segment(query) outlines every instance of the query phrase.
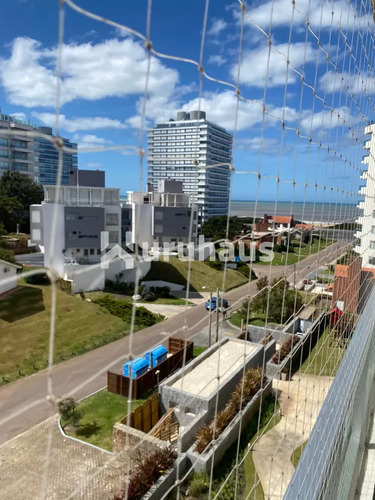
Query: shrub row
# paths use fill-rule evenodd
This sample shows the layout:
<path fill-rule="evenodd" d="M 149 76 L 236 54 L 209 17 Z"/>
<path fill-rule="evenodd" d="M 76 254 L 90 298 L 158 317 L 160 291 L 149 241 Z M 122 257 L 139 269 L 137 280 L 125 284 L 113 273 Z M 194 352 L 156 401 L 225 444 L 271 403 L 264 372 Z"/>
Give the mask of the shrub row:
<path fill-rule="evenodd" d="M 159 478 L 162 475 L 172 466 L 177 457 L 176 451 L 169 447 L 164 447 L 166 448 L 159 449 L 149 455 L 142 458 L 140 454 L 136 462 L 136 469 L 130 476 L 128 485 L 126 498 L 130 500 L 137 500 L 142 498 L 143 496 Z M 115 496 L 113 500 L 124 500 L 127 491 L 123 490 Z"/>
<path fill-rule="evenodd" d="M 271 359 L 273 363 L 278 364 L 286 358 L 296 344 L 301 340 L 299 336 L 297 335 L 292 335 L 286 339 L 282 344 L 279 350 L 277 350 L 274 354 Z"/>
<path fill-rule="evenodd" d="M 251 400 L 261 387 L 263 377 L 263 373 L 261 367 L 256 369 L 250 369 L 246 371 L 244 376 L 238 384 L 226 406 L 222 411 L 217 413 L 216 418 L 212 420 L 210 424 L 206 424 L 201 428 L 196 437 L 195 451 L 199 453 L 203 453 L 214 438 L 216 440 L 243 407 Z"/>
<path fill-rule="evenodd" d="M 107 295 L 94 300 L 92 301 L 108 310 L 112 314 L 120 318 L 127 323 L 131 322 L 133 304 L 122 300 L 116 300 Z M 143 307 L 137 307 L 135 314 L 135 325 L 140 328 L 151 326 L 163 320 L 162 315 L 154 314 Z"/>

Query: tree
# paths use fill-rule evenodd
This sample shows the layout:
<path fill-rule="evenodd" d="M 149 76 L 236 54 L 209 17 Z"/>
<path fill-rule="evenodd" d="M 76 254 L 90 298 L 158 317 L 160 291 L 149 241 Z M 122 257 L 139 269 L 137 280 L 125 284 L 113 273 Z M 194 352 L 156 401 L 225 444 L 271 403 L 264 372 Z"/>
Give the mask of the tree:
<path fill-rule="evenodd" d="M 214 241 L 226 238 L 227 220 L 227 216 L 215 216 L 210 218 L 207 222 L 203 223 L 202 229 L 202 233 L 206 238 L 210 238 Z M 235 216 L 229 218 L 229 222 L 228 239 L 232 240 L 234 235 L 242 231 L 243 227 L 243 220 Z"/>
<path fill-rule="evenodd" d="M 264 313 L 266 312 L 268 300 L 268 295 L 269 291 L 268 288 L 269 286 L 268 279 L 265 275 L 257 281 L 257 287 L 258 293 L 253 299 L 251 305 L 252 309 L 256 311 L 260 311 Z"/>
<path fill-rule="evenodd" d="M 29 232 L 29 207 L 33 204 L 38 204 L 43 200 L 44 195 L 42 186 L 36 183 L 29 177 L 18 172 L 5 172 L 0 179 L 0 197 L 11 198 L 16 199 L 22 207 L 22 211 L 17 208 L 13 208 L 15 213 L 14 216 L 20 218 L 21 228 L 24 232 Z M 16 229 L 11 226 L 10 231 L 14 231 Z M 5 229 L 9 231 L 4 221 Z"/>
<path fill-rule="evenodd" d="M 0 219 L 4 228 L 8 232 L 16 232 L 17 224 L 22 222 L 22 214 L 24 210 L 23 206 L 16 197 L 2 196 L 0 194 Z"/>
<path fill-rule="evenodd" d="M 74 423 L 75 423 L 78 417 L 78 415 L 75 411 L 77 404 L 75 398 L 69 396 L 60 400 L 57 405 L 60 416 L 65 420 L 70 420 Z"/>

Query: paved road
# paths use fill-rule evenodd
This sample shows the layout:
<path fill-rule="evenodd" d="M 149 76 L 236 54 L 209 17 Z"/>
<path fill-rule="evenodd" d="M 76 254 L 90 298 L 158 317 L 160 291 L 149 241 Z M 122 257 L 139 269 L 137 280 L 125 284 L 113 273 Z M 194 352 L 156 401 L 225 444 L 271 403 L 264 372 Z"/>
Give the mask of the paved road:
<path fill-rule="evenodd" d="M 48 382 L 50 382 L 53 394 L 58 398 L 69 393 L 78 399 L 106 386 L 106 373 L 108 369 L 116 370 L 127 360 L 130 350 L 135 355 L 140 355 L 151 347 L 164 341 L 168 336 L 191 337 L 208 325 L 208 316 L 203 303 L 194 307 L 187 309 L 182 313 L 163 322 L 143 330 L 131 337 L 127 337 L 55 366 L 49 371 L 43 371 L 0 388 L 0 444 L 22 432 L 34 425 L 41 422 L 56 412 L 56 405 L 46 399 Z M 345 242 L 341 241 L 316 254 L 308 257 L 295 266 L 297 283 L 316 268 L 333 259 L 342 252 Z M 228 292 L 225 296 L 233 310 L 240 307 L 243 300 L 247 295 L 253 295 L 256 290 L 256 282 L 254 281 Z M 264 266 L 258 265 L 253 268 L 263 276 L 267 275 L 271 280 L 276 276 L 286 275 L 292 281 L 293 266 Z"/>

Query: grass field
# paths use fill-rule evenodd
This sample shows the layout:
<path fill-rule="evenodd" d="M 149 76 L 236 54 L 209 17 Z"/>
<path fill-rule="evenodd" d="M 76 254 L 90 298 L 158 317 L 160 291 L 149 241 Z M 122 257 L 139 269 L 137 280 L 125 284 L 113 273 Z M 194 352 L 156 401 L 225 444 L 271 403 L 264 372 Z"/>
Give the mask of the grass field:
<path fill-rule="evenodd" d="M 50 327 L 51 295 L 51 286 L 26 285 L 24 281 L 20 280 L 20 286 L 12 293 L 0 300 L 0 385 L 7 383 L 23 376 L 30 374 L 47 367 Z M 118 339 L 129 333 L 130 326 L 119 318 L 112 315 L 99 305 L 83 300 L 79 295 L 73 296 L 57 289 L 56 329 L 55 336 L 54 363 L 57 363 Z"/>
<path fill-rule="evenodd" d="M 188 273 L 188 268 L 189 262 L 182 261 L 175 257 L 171 257 L 168 263 L 162 260 L 152 262 L 150 271 L 144 278 L 145 281 L 152 280 L 164 280 L 183 285 L 186 285 Z M 223 272 L 213 268 L 204 262 L 195 260 L 191 262 L 190 291 L 202 291 L 202 286 L 206 287 L 204 291 L 215 291 L 217 288 L 222 289 L 223 285 Z M 240 273 L 232 269 L 227 269 L 226 274 L 225 289 L 229 290 L 248 282 L 248 279 Z"/>
<path fill-rule="evenodd" d="M 123 419 L 128 413 L 128 407 L 127 398 L 120 395 L 112 394 L 105 389 L 84 400 L 79 403 L 76 410 L 81 415 L 74 430 L 67 421 L 62 421 L 63 428 L 67 434 L 107 450 L 112 451 L 112 433 L 113 425 Z M 131 402 L 131 412 L 137 407 L 144 403 L 144 399 L 138 399 Z"/>
<path fill-rule="evenodd" d="M 194 358 L 195 358 L 204 352 L 208 347 L 206 347 L 194 346 L 193 350 L 193 354 Z"/>
<path fill-rule="evenodd" d="M 274 252 L 274 258 L 272 261 L 272 265 L 291 265 L 296 263 L 308 256 L 324 249 L 335 242 L 335 240 L 318 239 L 314 239 L 314 242 L 311 244 L 302 243 L 302 245 L 299 240 L 292 240 L 293 251 L 285 252 Z M 270 265 L 270 262 L 257 262 L 257 264 Z"/>
<path fill-rule="evenodd" d="M 258 326 L 264 326 L 265 324 L 265 314 L 263 313 L 252 313 L 254 314 L 250 314 L 248 323 L 249 325 Z M 242 319 L 245 319 L 243 315 L 242 315 L 240 311 L 237 311 L 230 316 L 229 322 L 235 326 L 236 326 L 241 329 L 241 325 Z"/>
<path fill-rule="evenodd" d="M 304 449 L 307 443 L 307 441 L 304 442 L 304 443 L 294 450 L 292 454 L 290 459 L 294 467 L 295 468 L 296 468 L 301 456 Z"/>
<path fill-rule="evenodd" d="M 345 348 L 337 343 L 328 327 L 315 345 L 310 354 L 306 359 L 300 368 L 300 372 L 309 374 L 334 377 L 339 365 L 345 353 Z"/>

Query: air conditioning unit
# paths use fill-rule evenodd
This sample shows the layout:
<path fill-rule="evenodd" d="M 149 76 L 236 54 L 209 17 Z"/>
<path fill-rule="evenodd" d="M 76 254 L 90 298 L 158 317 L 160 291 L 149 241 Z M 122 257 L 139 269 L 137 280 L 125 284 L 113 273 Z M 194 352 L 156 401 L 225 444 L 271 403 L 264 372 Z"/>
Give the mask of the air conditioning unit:
<path fill-rule="evenodd" d="M 13 128 L 15 128 L 16 124 L 15 126 L 15 123 L 10 123 L 10 127 Z"/>

